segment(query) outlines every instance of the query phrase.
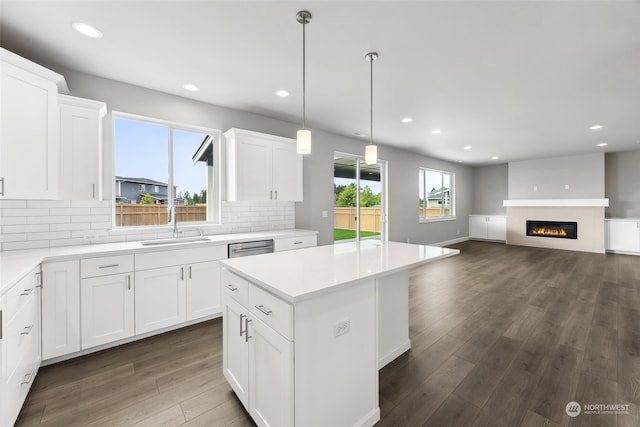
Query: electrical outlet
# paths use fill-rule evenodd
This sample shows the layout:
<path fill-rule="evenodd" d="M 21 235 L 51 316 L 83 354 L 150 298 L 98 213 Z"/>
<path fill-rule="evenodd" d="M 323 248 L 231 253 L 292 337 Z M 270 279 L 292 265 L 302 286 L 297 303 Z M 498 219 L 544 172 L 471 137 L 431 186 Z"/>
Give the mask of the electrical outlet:
<path fill-rule="evenodd" d="M 569 184 L 565 184 L 564 187 L 565 190 L 569 190 L 570 187 Z"/>
<path fill-rule="evenodd" d="M 322 214 L 322 218 L 327 218 L 328 216 L 328 211 L 324 210 L 320 213 Z"/>
<path fill-rule="evenodd" d="M 334 334 L 334 338 L 336 338 L 349 332 L 350 330 L 350 320 L 346 320 L 341 322 L 334 324 L 333 329 Z"/>

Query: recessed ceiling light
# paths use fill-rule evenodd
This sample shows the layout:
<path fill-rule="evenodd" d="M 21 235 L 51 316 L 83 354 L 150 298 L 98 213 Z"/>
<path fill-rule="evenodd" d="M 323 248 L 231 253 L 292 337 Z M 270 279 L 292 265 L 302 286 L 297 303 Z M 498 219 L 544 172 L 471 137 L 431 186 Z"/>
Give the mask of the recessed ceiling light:
<path fill-rule="evenodd" d="M 473 147 L 468 145 L 463 147 L 465 150 L 471 150 L 472 148 Z"/>
<path fill-rule="evenodd" d="M 599 147 L 604 147 L 608 145 L 608 143 L 606 142 L 602 142 L 597 144 L 595 144 Z"/>
<path fill-rule="evenodd" d="M 409 123 L 413 121 L 414 120 L 410 117 L 405 117 L 401 119 L 401 122 L 404 123 Z"/>
<path fill-rule="evenodd" d="M 432 132 L 432 134 L 440 134 L 441 132 L 441 130 L 439 129 L 434 129 Z"/>
<path fill-rule="evenodd" d="M 594 125 L 590 127 L 589 126 L 589 130 L 598 130 L 603 128 L 603 126 L 601 125 Z"/>
<path fill-rule="evenodd" d="M 497 160 L 500 158 L 497 156 L 492 156 L 491 159 L 493 160 Z"/>
<path fill-rule="evenodd" d="M 96 28 L 86 23 L 77 22 L 72 24 L 72 26 L 75 30 L 84 35 L 93 38 L 103 38 L 103 33 Z"/>
<path fill-rule="evenodd" d="M 280 97 L 287 97 L 289 96 L 289 92 L 283 89 L 279 89 L 281 90 L 276 91 L 276 95 Z"/>
<path fill-rule="evenodd" d="M 199 89 L 196 85 L 189 83 L 185 84 L 182 87 L 188 91 L 195 92 L 199 90 Z"/>

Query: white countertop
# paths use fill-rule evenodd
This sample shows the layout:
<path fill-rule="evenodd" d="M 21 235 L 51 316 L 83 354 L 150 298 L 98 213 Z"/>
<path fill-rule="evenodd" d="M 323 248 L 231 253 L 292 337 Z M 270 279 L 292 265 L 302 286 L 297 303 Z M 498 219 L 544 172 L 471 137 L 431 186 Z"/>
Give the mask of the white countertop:
<path fill-rule="evenodd" d="M 150 246 L 144 246 L 141 241 L 71 246 L 54 248 L 8 251 L 0 252 L 0 294 L 10 287 L 36 267 L 43 262 L 52 261 L 58 261 L 88 257 L 111 255 L 122 253 L 131 253 L 163 251 L 189 247 L 194 247 L 212 245 L 225 245 L 230 243 L 264 239 L 298 237 L 318 234 L 315 230 L 289 229 L 247 233 L 209 235 L 205 236 L 207 241 L 189 242 Z"/>
<path fill-rule="evenodd" d="M 293 303 L 332 291 L 332 289 L 362 280 L 375 278 L 458 254 L 459 250 L 439 247 L 392 242 L 382 244 L 364 240 L 359 247 L 354 243 L 345 243 L 307 248 L 290 251 L 223 260 L 221 264 L 228 269 L 289 302 Z"/>

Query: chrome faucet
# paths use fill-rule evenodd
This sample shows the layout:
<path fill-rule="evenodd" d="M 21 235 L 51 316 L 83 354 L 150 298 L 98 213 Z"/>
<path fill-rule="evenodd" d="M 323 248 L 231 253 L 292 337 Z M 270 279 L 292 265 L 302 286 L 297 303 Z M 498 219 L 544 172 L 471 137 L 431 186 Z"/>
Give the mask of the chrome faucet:
<path fill-rule="evenodd" d="M 169 221 L 173 221 L 173 238 L 175 239 L 178 237 L 179 233 L 177 226 L 176 206 L 174 205 L 170 205 L 169 208 Z"/>

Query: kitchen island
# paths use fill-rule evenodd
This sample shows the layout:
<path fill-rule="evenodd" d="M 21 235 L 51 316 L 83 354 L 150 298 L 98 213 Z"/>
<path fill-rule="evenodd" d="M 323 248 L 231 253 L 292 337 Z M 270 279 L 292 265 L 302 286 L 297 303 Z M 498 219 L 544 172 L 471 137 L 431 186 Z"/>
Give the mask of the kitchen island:
<path fill-rule="evenodd" d="M 380 418 L 378 395 L 378 369 L 411 347 L 408 335 L 408 294 L 409 270 L 420 265 L 458 254 L 458 250 L 438 247 L 391 242 L 365 241 L 358 245 L 352 242 L 221 261 L 224 296 L 223 329 L 223 365 L 224 375 L 258 426 L 373 426 Z"/>

